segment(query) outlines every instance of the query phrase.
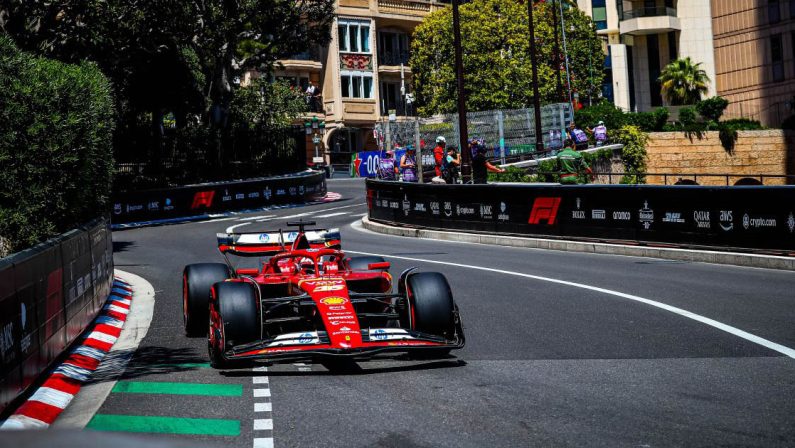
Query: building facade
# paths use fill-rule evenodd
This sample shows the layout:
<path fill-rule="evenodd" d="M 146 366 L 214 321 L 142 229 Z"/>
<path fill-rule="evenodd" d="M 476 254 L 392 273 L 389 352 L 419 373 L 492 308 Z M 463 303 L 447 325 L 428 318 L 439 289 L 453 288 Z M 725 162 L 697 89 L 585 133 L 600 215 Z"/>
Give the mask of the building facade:
<path fill-rule="evenodd" d="M 578 0 L 578 7 L 591 16 L 605 45 L 605 84 L 602 94 L 624 110 L 645 111 L 668 104 L 660 93 L 659 75 L 664 67 L 674 59 L 688 57 L 701 65 L 711 80 L 707 96 L 721 95 L 731 102 L 724 116 L 728 118 L 748 118 L 761 121 L 766 126 L 778 126 L 795 111 L 795 0 Z"/>
<path fill-rule="evenodd" d="M 725 114 L 729 118 L 745 117 L 757 120 L 768 126 L 778 126 L 788 117 L 792 115 L 795 104 L 795 0 L 712 0 L 713 31 L 717 72 L 716 82 L 718 94 L 729 100 L 730 104 Z"/>
<path fill-rule="evenodd" d="M 314 49 L 281 61 L 281 67 L 274 72 L 275 77 L 285 79 L 305 92 L 311 82 L 320 94 L 309 100 L 311 113 L 305 118 L 309 120 L 316 118 L 325 123 L 325 133 L 318 139 L 312 129 L 307 133 L 307 160 L 313 160 L 316 151 L 324 157 L 325 163 L 348 164 L 352 153 L 378 147 L 372 133 L 377 120 L 391 116 L 399 121 L 415 115 L 412 99 L 412 72 L 408 64 L 410 52 L 410 38 L 414 29 L 429 13 L 448 6 L 451 0 L 337 0 L 331 41 L 327 47 Z"/>

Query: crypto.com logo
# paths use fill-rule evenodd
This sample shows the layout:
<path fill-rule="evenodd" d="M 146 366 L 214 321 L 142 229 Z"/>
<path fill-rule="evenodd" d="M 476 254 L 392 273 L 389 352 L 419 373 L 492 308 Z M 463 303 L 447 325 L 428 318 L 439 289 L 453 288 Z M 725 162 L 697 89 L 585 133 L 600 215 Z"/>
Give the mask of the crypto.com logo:
<path fill-rule="evenodd" d="M 195 193 L 191 207 L 191 209 L 196 209 L 203 206 L 209 208 L 211 207 L 215 192 L 214 190 L 209 190 L 207 191 L 199 191 Z"/>
<path fill-rule="evenodd" d="M 561 200 L 561 197 L 537 197 L 534 201 L 532 209 L 527 223 L 536 225 L 541 223 L 541 220 L 546 220 L 548 225 L 554 225 Z"/>

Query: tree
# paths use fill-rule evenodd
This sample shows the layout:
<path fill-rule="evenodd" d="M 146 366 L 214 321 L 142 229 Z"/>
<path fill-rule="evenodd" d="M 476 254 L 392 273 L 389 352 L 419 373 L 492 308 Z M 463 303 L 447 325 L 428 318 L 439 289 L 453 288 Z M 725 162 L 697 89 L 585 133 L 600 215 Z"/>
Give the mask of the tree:
<path fill-rule="evenodd" d="M 482 110 L 525 107 L 532 103 L 531 66 L 529 52 L 527 6 L 521 2 L 498 0 L 474 0 L 461 7 L 461 26 L 467 107 L 471 110 Z M 455 112 L 457 95 L 455 79 L 452 24 L 452 10 L 446 8 L 428 15 L 413 33 L 411 64 L 419 113 L 424 115 Z M 602 47 L 591 19 L 576 8 L 566 8 L 564 12 L 573 91 L 580 93 L 581 98 L 598 96 L 604 75 L 602 69 L 604 58 Z M 562 78 L 566 83 L 565 68 L 562 58 L 555 64 L 552 10 L 557 4 L 539 3 L 535 5 L 534 16 L 538 56 L 539 93 L 543 102 L 557 102 L 563 100 L 556 95 L 556 70 L 562 71 Z"/>
<path fill-rule="evenodd" d="M 705 71 L 700 68 L 701 63 L 694 63 L 689 57 L 682 59 L 678 59 L 668 64 L 663 70 L 659 79 L 662 84 L 662 92 L 671 104 L 676 106 L 683 105 L 692 105 L 701 100 L 701 96 L 707 93 L 710 80 Z"/>

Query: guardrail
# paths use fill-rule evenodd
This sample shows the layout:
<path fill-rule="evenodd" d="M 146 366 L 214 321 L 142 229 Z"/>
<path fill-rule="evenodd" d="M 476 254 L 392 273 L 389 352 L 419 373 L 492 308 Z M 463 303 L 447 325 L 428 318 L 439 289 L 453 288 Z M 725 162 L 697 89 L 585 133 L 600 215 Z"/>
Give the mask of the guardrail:
<path fill-rule="evenodd" d="M 287 176 L 202 184 L 119 193 L 113 196 L 112 220 L 114 225 L 127 223 L 182 218 L 226 211 L 258 208 L 273 205 L 303 202 L 321 197 L 326 193 L 325 173 L 316 171 L 309 171 Z"/>
<path fill-rule="evenodd" d="M 366 183 L 370 219 L 391 224 L 450 230 L 460 230 L 480 233 L 584 239 L 602 241 L 669 244 L 680 246 L 751 250 L 795 256 L 795 186 L 747 186 L 737 187 L 622 185 L 595 185 L 573 186 L 526 184 L 458 185 L 435 185 L 377 181 L 368 179 Z"/>
<path fill-rule="evenodd" d="M 112 241 L 107 219 L 99 219 L 79 229 L 73 230 L 29 249 L 0 260 L 0 413 L 44 372 L 83 331 L 96 315 L 110 292 L 113 279 Z"/>

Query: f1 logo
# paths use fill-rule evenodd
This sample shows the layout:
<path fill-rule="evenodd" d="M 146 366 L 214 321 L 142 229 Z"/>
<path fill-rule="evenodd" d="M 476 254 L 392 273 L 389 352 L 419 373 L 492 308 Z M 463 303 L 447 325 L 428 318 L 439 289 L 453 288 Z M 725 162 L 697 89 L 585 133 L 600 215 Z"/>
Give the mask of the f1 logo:
<path fill-rule="evenodd" d="M 546 220 L 548 225 L 554 225 L 561 200 L 561 197 L 537 197 L 534 201 L 528 222 L 530 224 L 540 224 L 541 220 Z"/>
<path fill-rule="evenodd" d="M 211 207 L 215 192 L 214 190 L 209 190 L 207 191 L 200 191 L 195 193 L 192 204 L 191 209 L 196 209 L 203 206 L 209 208 Z"/>

